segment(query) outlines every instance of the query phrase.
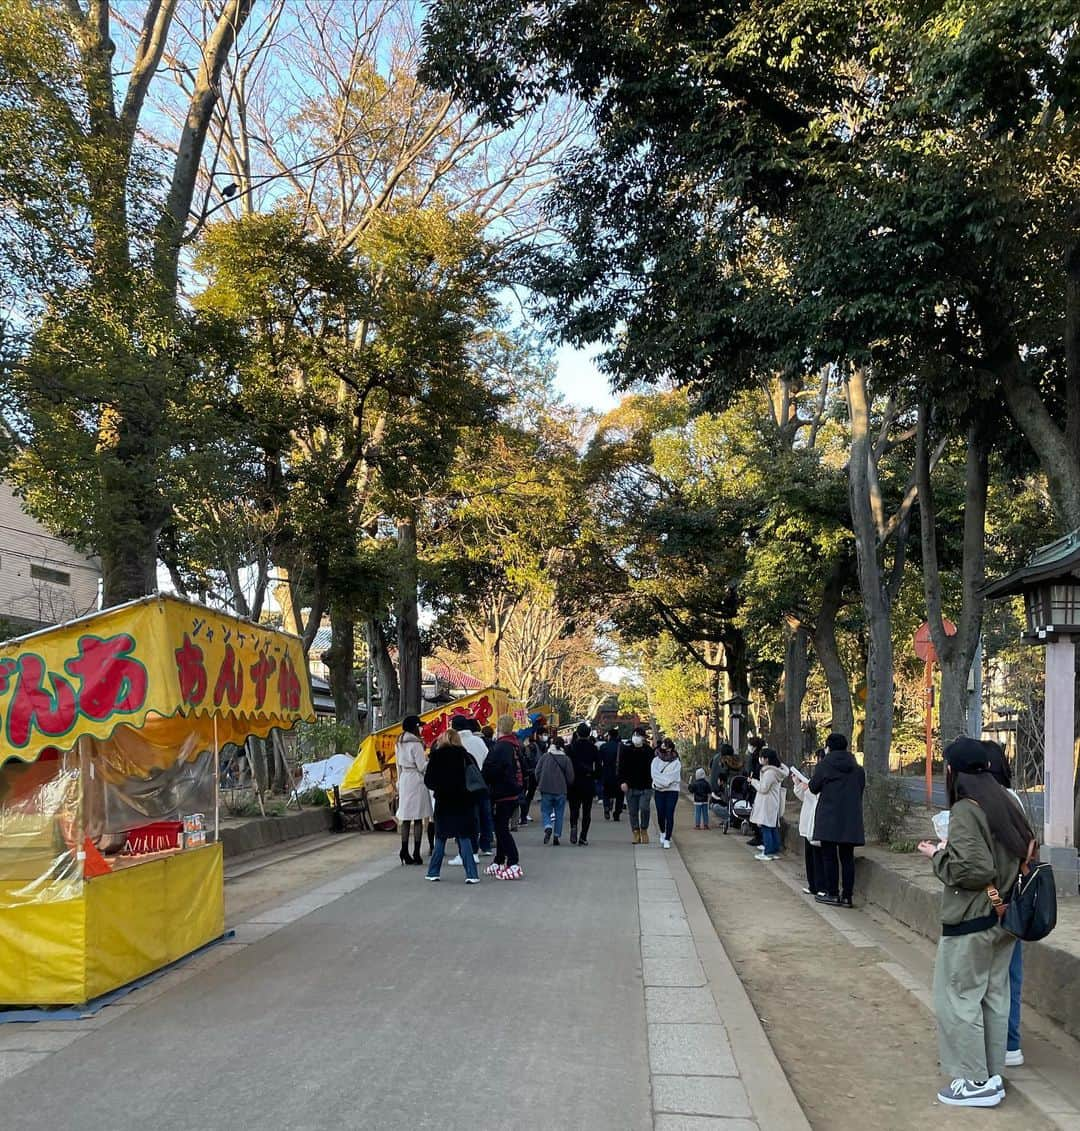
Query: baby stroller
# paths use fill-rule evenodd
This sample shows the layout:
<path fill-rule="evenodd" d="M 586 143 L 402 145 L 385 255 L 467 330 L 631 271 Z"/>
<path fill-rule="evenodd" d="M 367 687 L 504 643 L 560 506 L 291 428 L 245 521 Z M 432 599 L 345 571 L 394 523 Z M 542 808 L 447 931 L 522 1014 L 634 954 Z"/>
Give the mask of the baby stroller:
<path fill-rule="evenodd" d="M 728 787 L 728 798 L 727 809 L 723 823 L 723 831 L 725 835 L 732 826 L 741 831 L 745 822 L 749 821 L 753 807 L 753 794 L 747 777 L 741 773 L 731 778 Z"/>

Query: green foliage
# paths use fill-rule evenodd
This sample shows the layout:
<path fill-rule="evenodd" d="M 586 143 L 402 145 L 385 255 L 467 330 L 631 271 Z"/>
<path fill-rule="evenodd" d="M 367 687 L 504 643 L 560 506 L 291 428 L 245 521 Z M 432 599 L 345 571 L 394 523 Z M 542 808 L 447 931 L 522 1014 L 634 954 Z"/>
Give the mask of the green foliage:
<path fill-rule="evenodd" d="M 869 836 L 878 842 L 888 844 L 898 839 L 898 835 L 904 831 L 913 807 L 910 797 L 901 779 L 881 775 L 868 775 L 864 799 L 864 810 Z"/>
<path fill-rule="evenodd" d="M 323 719 L 310 723 L 299 723 L 296 728 L 297 749 L 300 762 L 305 763 L 323 760 L 339 753 L 354 755 L 359 748 L 359 733 L 357 729 L 336 721 Z"/>

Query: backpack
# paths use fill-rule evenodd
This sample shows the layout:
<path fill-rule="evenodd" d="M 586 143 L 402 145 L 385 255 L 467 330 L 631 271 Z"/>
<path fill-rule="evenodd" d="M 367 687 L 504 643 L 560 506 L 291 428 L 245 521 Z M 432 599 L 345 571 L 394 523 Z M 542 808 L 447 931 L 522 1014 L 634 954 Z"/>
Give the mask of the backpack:
<path fill-rule="evenodd" d="M 1002 928 L 1023 941 L 1039 941 L 1051 933 L 1056 926 L 1057 916 L 1056 886 L 1052 866 L 1035 860 L 1036 843 L 1032 840 L 1027 858 L 1021 865 L 1019 874 L 1007 904 L 1003 902 L 997 892 L 991 889 L 990 896 Z"/>

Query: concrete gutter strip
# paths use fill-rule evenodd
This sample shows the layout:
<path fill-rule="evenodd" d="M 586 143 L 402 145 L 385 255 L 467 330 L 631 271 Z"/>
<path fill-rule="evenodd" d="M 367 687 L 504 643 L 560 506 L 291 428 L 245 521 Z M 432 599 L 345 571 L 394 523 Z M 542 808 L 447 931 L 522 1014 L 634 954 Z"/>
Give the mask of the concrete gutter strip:
<path fill-rule="evenodd" d="M 667 863 L 678 890 L 697 951 L 729 1038 L 736 1064 L 759 1127 L 768 1131 L 810 1131 L 810 1125 L 765 1033 L 761 1021 L 718 936 L 697 888 L 677 850 L 667 854 Z"/>

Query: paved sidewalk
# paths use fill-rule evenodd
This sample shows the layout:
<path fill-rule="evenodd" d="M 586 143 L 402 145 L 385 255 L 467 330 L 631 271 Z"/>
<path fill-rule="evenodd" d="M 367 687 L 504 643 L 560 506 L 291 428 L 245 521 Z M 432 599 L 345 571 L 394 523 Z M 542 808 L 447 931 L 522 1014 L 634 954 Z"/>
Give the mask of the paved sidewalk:
<path fill-rule="evenodd" d="M 396 867 L 394 839 L 385 838 L 388 859 L 353 869 L 238 926 L 234 944 L 220 947 L 86 1022 L 0 1027 L 0 1104 L 5 1129 L 136 1131 L 149 1126 L 242 1130 L 494 1128 L 688 1131 L 692 1129 L 802 1131 L 808 1127 L 676 851 L 631 847 L 626 823 L 605 824 L 600 816 L 589 848 L 542 848 L 538 823 L 518 833 L 527 880 L 466 887 L 461 869 L 445 867 L 440 885 L 425 883 L 422 869 Z"/>

